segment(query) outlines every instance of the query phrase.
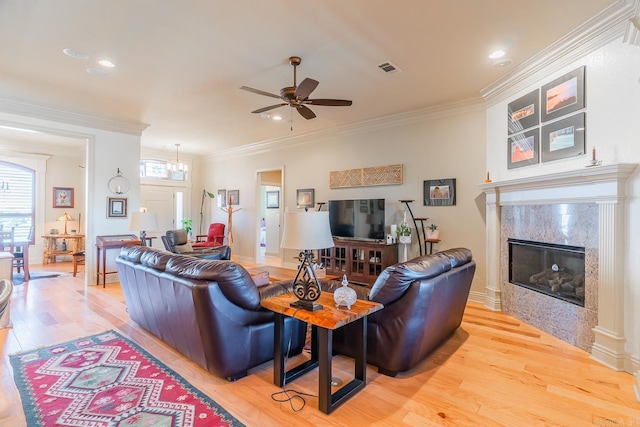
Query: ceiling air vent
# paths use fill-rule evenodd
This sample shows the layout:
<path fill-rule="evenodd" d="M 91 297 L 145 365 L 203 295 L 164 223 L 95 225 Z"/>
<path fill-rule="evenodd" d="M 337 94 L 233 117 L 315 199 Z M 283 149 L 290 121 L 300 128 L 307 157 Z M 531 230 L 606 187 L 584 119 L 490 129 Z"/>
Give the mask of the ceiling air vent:
<path fill-rule="evenodd" d="M 378 65 L 378 68 L 382 70 L 383 72 L 388 73 L 392 73 L 402 71 L 397 66 L 390 61 L 388 61 Z"/>

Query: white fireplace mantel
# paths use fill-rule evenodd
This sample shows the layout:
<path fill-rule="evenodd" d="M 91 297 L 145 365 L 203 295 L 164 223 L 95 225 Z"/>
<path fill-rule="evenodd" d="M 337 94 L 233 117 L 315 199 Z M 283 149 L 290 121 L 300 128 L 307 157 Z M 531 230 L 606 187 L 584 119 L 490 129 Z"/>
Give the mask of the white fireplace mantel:
<path fill-rule="evenodd" d="M 479 187 L 486 193 L 486 233 L 487 273 L 485 305 L 494 310 L 501 310 L 501 289 L 503 280 L 500 276 L 501 240 L 509 236 L 501 236 L 501 206 L 535 204 L 585 203 L 594 203 L 599 206 L 598 263 L 598 325 L 594 329 L 595 341 L 592 347 L 592 358 L 619 371 L 625 367 L 624 305 L 624 231 L 626 204 L 626 182 L 636 169 L 638 164 L 616 164 L 588 167 L 583 169 L 480 184 Z"/>
<path fill-rule="evenodd" d="M 583 169 L 529 177 L 479 184 L 480 188 L 487 194 L 499 193 L 499 205 L 575 203 L 609 201 L 613 198 L 625 197 L 625 184 L 630 175 L 634 172 L 638 165 L 620 163 L 609 165 L 582 168 Z"/>

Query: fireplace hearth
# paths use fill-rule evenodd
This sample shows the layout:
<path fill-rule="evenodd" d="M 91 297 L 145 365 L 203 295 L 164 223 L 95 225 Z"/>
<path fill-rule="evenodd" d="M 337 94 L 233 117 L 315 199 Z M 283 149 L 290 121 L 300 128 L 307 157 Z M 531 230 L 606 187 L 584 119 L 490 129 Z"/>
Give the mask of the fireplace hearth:
<path fill-rule="evenodd" d="M 509 248 L 509 283 L 526 288 L 584 307 L 585 295 L 585 248 L 581 247 L 509 238 L 508 242 Z"/>

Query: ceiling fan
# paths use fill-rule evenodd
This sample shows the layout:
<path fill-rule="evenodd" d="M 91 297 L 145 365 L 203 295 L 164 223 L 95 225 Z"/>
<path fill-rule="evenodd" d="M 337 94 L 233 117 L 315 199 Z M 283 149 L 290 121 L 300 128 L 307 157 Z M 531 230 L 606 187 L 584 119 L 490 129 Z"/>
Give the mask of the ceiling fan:
<path fill-rule="evenodd" d="M 297 87 L 296 82 L 296 68 L 302 62 L 300 57 L 293 56 L 289 58 L 290 64 L 294 67 L 293 82 L 293 86 L 285 87 L 280 90 L 280 95 L 278 95 L 257 89 L 241 85 L 240 89 L 266 96 L 274 98 L 280 99 L 284 102 L 266 107 L 264 107 L 251 112 L 257 114 L 287 105 L 297 110 L 300 115 L 306 119 L 312 119 L 316 117 L 313 111 L 305 105 L 334 106 L 352 106 L 352 100 L 328 99 L 308 99 L 309 96 L 315 89 L 320 82 L 306 77 Z"/>

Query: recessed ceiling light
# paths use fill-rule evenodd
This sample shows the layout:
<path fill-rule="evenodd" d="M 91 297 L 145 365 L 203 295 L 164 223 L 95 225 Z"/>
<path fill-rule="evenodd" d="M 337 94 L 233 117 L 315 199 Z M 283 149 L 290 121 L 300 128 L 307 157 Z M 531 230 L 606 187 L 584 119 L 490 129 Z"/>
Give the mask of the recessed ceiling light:
<path fill-rule="evenodd" d="M 512 64 L 513 61 L 510 59 L 506 58 L 499 61 L 496 61 L 493 65 L 496 67 L 504 67 Z"/>
<path fill-rule="evenodd" d="M 282 120 L 282 117 L 278 115 L 274 115 L 272 118 L 272 119 L 277 121 Z"/>
<path fill-rule="evenodd" d="M 108 74 L 105 70 L 97 68 L 87 68 L 86 70 L 88 74 L 99 76 L 105 76 Z"/>
<path fill-rule="evenodd" d="M 497 59 L 503 57 L 506 53 L 505 51 L 501 50 L 497 50 L 493 52 L 489 55 L 490 60 L 491 59 Z"/>
<path fill-rule="evenodd" d="M 107 59 L 103 59 L 98 61 L 99 64 L 105 67 L 112 68 L 116 67 L 115 66 L 115 64 L 109 60 Z"/>
<path fill-rule="evenodd" d="M 73 58 L 80 59 L 88 59 L 89 57 L 90 56 L 78 50 L 70 48 L 65 48 L 64 50 L 63 48 L 63 53 Z"/>

